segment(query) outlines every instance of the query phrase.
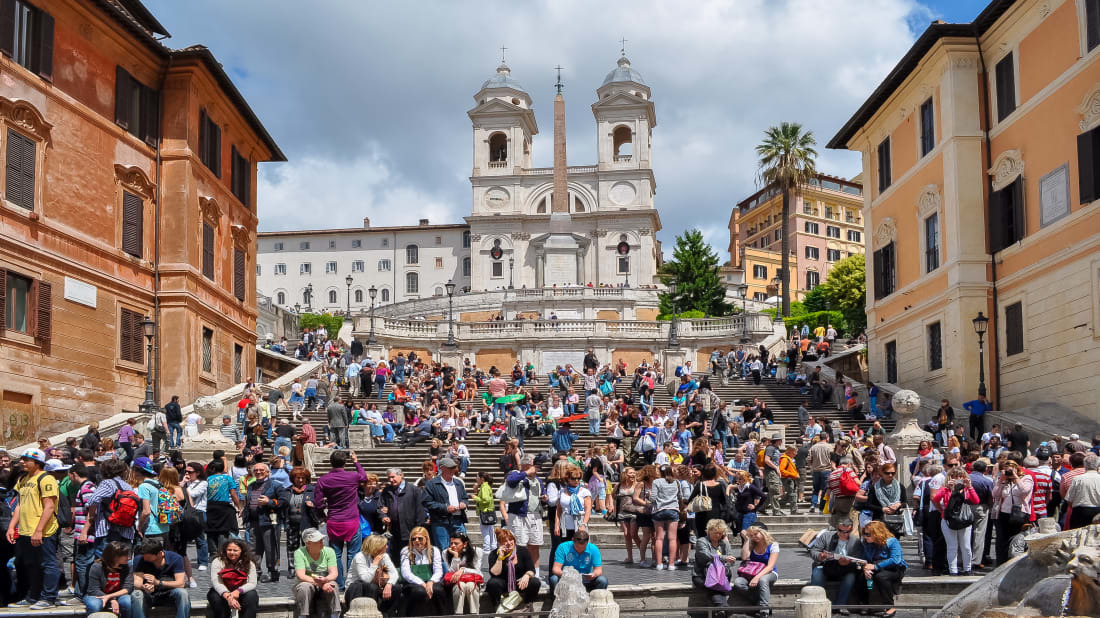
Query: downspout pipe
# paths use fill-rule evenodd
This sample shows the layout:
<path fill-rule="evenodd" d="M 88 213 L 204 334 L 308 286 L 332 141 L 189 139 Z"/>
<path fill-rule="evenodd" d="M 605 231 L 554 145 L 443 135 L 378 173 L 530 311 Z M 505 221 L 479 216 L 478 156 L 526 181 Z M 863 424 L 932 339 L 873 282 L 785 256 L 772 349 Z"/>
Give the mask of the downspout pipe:
<path fill-rule="evenodd" d="M 1001 383 L 999 355 L 998 327 L 999 323 L 999 309 L 997 283 L 997 262 L 995 252 L 990 250 L 992 306 L 990 321 L 990 328 L 986 331 L 989 336 L 989 354 L 993 383 L 989 400 L 993 410 L 999 409 L 998 405 Z M 990 101 L 991 97 L 989 77 L 980 39 L 980 35 L 975 28 L 974 36 L 979 56 L 983 83 L 983 106 L 984 120 L 983 135 L 985 143 L 985 166 L 987 170 L 992 168 L 991 140 L 989 135 L 991 123 Z M 985 208 L 987 217 L 991 216 L 992 184 L 992 177 L 986 172 Z M 989 227 L 987 223 L 987 237 Z"/>

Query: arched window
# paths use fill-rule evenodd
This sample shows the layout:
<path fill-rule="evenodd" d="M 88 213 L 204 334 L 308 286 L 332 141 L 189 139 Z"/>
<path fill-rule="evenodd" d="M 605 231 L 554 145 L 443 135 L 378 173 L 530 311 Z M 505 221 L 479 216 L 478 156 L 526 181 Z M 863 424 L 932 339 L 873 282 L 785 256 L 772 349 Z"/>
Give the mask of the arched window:
<path fill-rule="evenodd" d="M 489 139 L 489 159 L 490 163 L 499 163 L 504 164 L 507 160 L 507 136 L 503 133 L 498 132 L 491 135 Z"/>
<path fill-rule="evenodd" d="M 574 199 L 574 212 L 584 212 L 585 208 L 583 203 L 580 198 L 575 196 Z"/>
<path fill-rule="evenodd" d="M 440 297 L 444 295 L 444 290 L 442 286 L 438 286 L 434 289 L 433 296 L 437 297 Z"/>
<path fill-rule="evenodd" d="M 363 301 L 363 291 L 358 289 L 354 291 L 354 302 L 358 303 L 362 303 Z"/>
<path fill-rule="evenodd" d="M 329 304 L 333 304 L 337 303 L 337 292 L 334 290 L 330 290 L 328 293 L 328 300 Z"/>
<path fill-rule="evenodd" d="M 406 294 L 415 295 L 419 293 L 418 287 L 419 289 L 418 275 L 414 272 L 406 273 Z"/>
<path fill-rule="evenodd" d="M 410 244 L 406 246 L 406 264 L 418 264 L 418 246 L 415 244 Z"/>
<path fill-rule="evenodd" d="M 390 290 L 387 288 L 383 288 L 381 291 L 381 303 L 385 303 L 390 301 Z"/>
<path fill-rule="evenodd" d="M 613 131 L 613 137 L 614 161 L 630 161 L 632 156 L 633 136 L 630 127 L 626 126 L 619 126 Z"/>
<path fill-rule="evenodd" d="M 276 298 L 276 304 L 279 305 L 285 305 L 286 300 L 285 293 L 283 292 L 278 292 Z"/>
<path fill-rule="evenodd" d="M 538 214 L 545 214 L 547 211 L 547 204 L 551 199 L 551 194 L 548 194 L 547 197 L 542 198 L 537 207 L 536 212 Z"/>
<path fill-rule="evenodd" d="M 463 232 L 462 237 L 462 248 L 466 249 L 470 248 L 471 244 L 470 232 L 468 230 Z"/>
<path fill-rule="evenodd" d="M 464 277 L 471 277 L 471 257 L 464 257 L 462 264 L 462 272 Z"/>

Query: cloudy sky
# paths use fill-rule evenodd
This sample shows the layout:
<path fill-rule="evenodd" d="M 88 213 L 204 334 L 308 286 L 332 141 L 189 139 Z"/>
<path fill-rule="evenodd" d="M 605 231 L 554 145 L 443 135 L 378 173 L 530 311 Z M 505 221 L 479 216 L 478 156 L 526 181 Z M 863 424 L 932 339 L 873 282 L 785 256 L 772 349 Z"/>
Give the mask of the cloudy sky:
<path fill-rule="evenodd" d="M 509 2 L 310 0 L 147 0 L 147 5 L 173 35 L 166 43 L 176 48 L 198 43 L 211 47 L 290 161 L 260 165 L 260 229 L 265 231 L 359 226 L 366 215 L 374 225 L 415 224 L 420 217 L 438 223 L 459 221 L 470 211 L 471 131 L 467 113 L 482 82 L 493 74 L 504 45 L 513 76 L 530 92 L 541 131 L 532 144 L 536 167 L 551 166 L 553 66 L 564 66 L 570 165 L 595 163 L 595 126 L 590 106 L 606 73 L 614 68 L 624 36 L 627 55 L 652 89 L 658 121 L 653 137 L 656 202 L 665 228 L 659 235 L 669 251 L 678 232 L 699 227 L 725 260 L 731 206 L 756 190 L 754 147 L 767 127 L 783 121 L 799 121 L 818 136 L 820 171 L 849 178 L 860 171 L 857 154 L 825 150 L 824 145 L 878 84 L 932 19 L 967 23 L 987 4 L 985 0 L 771 0 L 614 1 L 568 0 Z"/>

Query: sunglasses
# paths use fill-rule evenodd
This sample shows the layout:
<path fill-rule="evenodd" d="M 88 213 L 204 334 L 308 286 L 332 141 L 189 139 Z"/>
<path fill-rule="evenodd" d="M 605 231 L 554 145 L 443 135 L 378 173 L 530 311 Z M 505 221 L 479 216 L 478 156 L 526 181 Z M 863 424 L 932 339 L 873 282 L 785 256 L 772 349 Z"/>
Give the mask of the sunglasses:
<path fill-rule="evenodd" d="M 893 471 L 884 471 L 880 473 L 883 475 L 893 475 L 896 473 Z"/>
<path fill-rule="evenodd" d="M 417 536 L 419 537 L 412 537 L 411 540 L 416 541 L 425 541 L 428 539 L 425 537 Z"/>

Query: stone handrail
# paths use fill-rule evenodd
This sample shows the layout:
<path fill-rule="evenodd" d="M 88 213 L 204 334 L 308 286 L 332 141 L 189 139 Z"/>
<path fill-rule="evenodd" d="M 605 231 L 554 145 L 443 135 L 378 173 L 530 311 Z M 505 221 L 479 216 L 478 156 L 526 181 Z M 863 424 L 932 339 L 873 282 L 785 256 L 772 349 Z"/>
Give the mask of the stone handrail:
<path fill-rule="evenodd" d="M 633 302 L 637 306 L 658 307 L 658 290 L 653 288 L 547 287 L 543 288 L 523 288 L 479 291 L 467 293 L 457 293 L 453 298 L 453 309 L 456 315 L 466 311 L 498 310 L 506 302 L 542 299 L 615 299 L 620 302 Z M 421 315 L 445 315 L 449 309 L 448 297 L 442 296 L 410 300 L 386 305 L 376 305 L 374 311 L 377 329 L 379 319 L 387 317 L 406 317 Z M 356 321 L 355 332 L 369 329 L 369 310 L 361 310 L 354 314 Z"/>

